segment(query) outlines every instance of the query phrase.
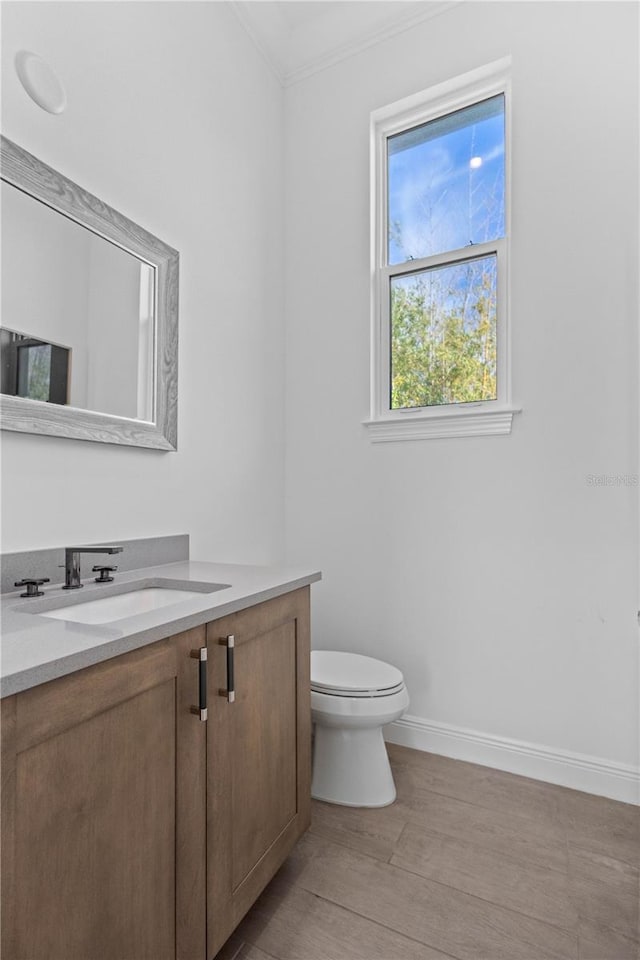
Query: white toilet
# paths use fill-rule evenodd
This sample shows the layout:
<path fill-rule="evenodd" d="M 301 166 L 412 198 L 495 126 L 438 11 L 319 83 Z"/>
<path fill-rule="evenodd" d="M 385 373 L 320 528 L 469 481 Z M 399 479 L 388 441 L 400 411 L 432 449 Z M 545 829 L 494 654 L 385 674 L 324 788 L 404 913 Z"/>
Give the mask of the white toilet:
<path fill-rule="evenodd" d="M 315 729 L 312 788 L 312 796 L 317 799 L 338 804 L 361 807 L 381 807 L 394 803 L 396 791 L 382 734 L 383 726 L 401 717 L 409 705 L 409 697 L 400 670 L 384 662 L 366 656 L 334 651 L 311 651 L 311 711 Z"/>

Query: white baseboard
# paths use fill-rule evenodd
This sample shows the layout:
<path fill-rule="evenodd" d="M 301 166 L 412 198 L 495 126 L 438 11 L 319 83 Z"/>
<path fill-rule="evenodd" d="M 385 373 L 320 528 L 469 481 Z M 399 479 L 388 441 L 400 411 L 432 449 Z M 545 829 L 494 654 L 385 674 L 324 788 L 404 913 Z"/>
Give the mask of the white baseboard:
<path fill-rule="evenodd" d="M 533 743 L 485 734 L 478 731 L 453 726 L 409 715 L 385 727 L 385 739 L 390 742 L 432 753 L 467 761 L 629 803 L 640 804 L 640 768 L 587 755 L 554 749 Z"/>

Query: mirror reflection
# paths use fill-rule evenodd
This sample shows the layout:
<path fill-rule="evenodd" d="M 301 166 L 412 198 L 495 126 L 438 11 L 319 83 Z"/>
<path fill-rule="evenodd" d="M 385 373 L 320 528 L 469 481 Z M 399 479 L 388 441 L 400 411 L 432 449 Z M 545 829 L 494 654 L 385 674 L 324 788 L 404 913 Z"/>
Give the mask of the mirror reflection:
<path fill-rule="evenodd" d="M 1 272 L 2 278 L 0 345 L 2 377 L 1 393 L 145 421 L 154 421 L 155 304 L 156 300 L 154 267 L 3 180 L 1 184 L 2 222 Z"/>
<path fill-rule="evenodd" d="M 0 327 L 1 392 L 13 396 L 65 405 L 69 403 L 69 378 L 71 350 L 63 346 L 49 343 Z"/>

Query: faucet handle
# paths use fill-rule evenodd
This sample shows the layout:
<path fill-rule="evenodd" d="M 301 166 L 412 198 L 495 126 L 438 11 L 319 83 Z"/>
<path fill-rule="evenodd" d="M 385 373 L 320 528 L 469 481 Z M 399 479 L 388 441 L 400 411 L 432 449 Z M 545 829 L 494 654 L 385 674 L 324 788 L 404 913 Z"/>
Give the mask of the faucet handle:
<path fill-rule="evenodd" d="M 95 578 L 95 583 L 101 583 L 111 582 L 114 580 L 113 576 L 109 576 L 110 573 L 118 570 L 117 565 L 94 565 L 92 568 L 92 572 L 100 572 L 100 577 Z"/>
<path fill-rule="evenodd" d="M 26 598 L 38 597 L 44 595 L 44 591 L 38 590 L 38 587 L 45 583 L 50 582 L 50 578 L 25 578 L 14 583 L 14 587 L 27 587 L 26 592 L 20 594 L 21 597 Z"/>

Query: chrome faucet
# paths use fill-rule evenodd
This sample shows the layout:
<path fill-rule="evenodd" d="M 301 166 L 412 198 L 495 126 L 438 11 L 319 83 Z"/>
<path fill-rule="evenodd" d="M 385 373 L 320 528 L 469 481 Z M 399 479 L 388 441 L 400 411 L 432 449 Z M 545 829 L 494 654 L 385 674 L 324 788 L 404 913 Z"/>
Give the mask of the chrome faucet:
<path fill-rule="evenodd" d="M 118 545 L 106 546 L 108 545 L 97 545 L 95 546 L 89 546 L 69 547 L 65 548 L 65 583 L 62 589 L 77 589 L 83 587 L 80 579 L 81 575 L 80 564 L 81 554 L 85 553 L 112 554 L 123 552 L 123 547 Z"/>

